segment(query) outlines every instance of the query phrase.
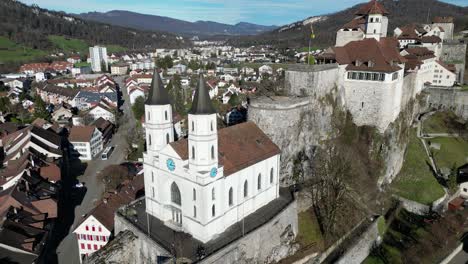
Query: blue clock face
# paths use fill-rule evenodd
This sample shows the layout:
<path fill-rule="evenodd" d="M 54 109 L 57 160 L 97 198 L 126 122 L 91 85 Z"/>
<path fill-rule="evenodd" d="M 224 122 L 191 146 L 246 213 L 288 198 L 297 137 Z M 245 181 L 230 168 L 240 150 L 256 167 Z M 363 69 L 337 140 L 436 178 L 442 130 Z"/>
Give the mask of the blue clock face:
<path fill-rule="evenodd" d="M 166 163 L 168 170 L 173 171 L 175 170 L 175 162 L 171 159 L 167 159 Z"/>
<path fill-rule="evenodd" d="M 218 170 L 217 172 L 217 167 L 216 169 L 215 167 L 211 169 L 210 174 L 211 177 L 216 177 Z"/>

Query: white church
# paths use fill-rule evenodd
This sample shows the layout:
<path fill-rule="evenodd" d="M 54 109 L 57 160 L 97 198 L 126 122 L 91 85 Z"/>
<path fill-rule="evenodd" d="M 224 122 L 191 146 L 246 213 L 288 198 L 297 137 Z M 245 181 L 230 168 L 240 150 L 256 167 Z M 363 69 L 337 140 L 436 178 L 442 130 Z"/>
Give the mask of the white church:
<path fill-rule="evenodd" d="M 249 122 L 218 130 L 217 121 L 217 114 L 213 106 L 202 74 L 200 75 L 191 110 L 188 116 L 188 138 L 174 141 L 174 129 L 172 119 L 172 109 L 169 96 L 163 85 L 159 74 L 155 71 L 148 97 L 145 104 L 145 120 L 147 151 L 144 155 L 144 171 L 146 212 L 160 220 L 171 229 L 188 233 L 203 243 L 211 240 L 231 226 L 270 202 L 279 197 L 279 184 L 280 150 L 254 123 Z"/>

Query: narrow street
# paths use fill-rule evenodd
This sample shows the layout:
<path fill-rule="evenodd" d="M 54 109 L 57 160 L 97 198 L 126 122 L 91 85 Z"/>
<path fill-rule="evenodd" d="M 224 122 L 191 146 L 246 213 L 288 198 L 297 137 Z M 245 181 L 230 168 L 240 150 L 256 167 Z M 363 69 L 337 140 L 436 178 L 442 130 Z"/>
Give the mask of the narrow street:
<path fill-rule="evenodd" d="M 101 198 L 104 188 L 103 183 L 96 178 L 97 174 L 109 165 L 115 164 L 119 164 L 125 161 L 127 149 L 127 143 L 126 136 L 135 128 L 135 122 L 129 101 L 129 98 L 123 82 L 124 77 L 117 77 L 113 79 L 119 84 L 122 93 L 123 105 L 120 107 L 123 112 L 121 125 L 110 141 L 107 145 L 116 147 L 108 160 L 101 160 L 99 156 L 96 157 L 91 161 L 87 163 L 87 167 L 83 175 L 77 178 L 79 182 L 84 182 L 87 189 L 86 193 L 80 205 L 75 208 L 75 214 L 74 221 L 67 236 L 62 241 L 57 249 L 58 263 L 70 264 L 79 263 L 78 247 L 76 238 L 72 232 L 79 223 L 83 216 L 91 210 L 94 206 L 95 202 Z"/>

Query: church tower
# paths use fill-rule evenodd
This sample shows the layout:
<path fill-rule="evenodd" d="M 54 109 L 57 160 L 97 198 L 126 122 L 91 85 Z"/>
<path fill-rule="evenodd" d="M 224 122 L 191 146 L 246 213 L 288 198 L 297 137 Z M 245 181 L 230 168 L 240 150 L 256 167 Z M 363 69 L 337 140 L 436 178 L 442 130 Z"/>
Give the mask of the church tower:
<path fill-rule="evenodd" d="M 218 158 L 218 145 L 217 122 L 216 112 L 211 102 L 210 96 L 204 80 L 203 74 L 200 74 L 191 109 L 188 116 L 189 135 L 188 136 L 189 170 L 197 172 L 209 172 L 213 174 L 217 174 Z"/>
<path fill-rule="evenodd" d="M 152 158 L 157 157 L 159 152 L 169 143 L 174 141 L 174 132 L 172 116 L 172 108 L 170 102 L 168 93 L 163 84 L 160 76 L 156 68 L 154 71 L 150 89 L 147 99 L 145 102 L 145 125 L 147 149 L 148 156 Z"/>

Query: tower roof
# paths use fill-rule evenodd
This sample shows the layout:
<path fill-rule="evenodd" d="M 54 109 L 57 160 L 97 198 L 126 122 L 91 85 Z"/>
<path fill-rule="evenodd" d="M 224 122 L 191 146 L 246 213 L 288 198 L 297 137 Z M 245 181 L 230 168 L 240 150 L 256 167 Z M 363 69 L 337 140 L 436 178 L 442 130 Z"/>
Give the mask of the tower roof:
<path fill-rule="evenodd" d="M 153 80 L 152 78 L 151 86 L 149 92 L 148 97 L 145 103 L 147 105 L 166 105 L 170 104 L 170 101 L 168 93 L 163 84 L 160 76 L 157 70 L 158 69 L 155 69 L 153 75 Z"/>
<path fill-rule="evenodd" d="M 192 107 L 190 111 L 190 114 L 195 114 L 193 115 L 200 114 L 200 115 L 207 114 L 212 114 L 216 113 L 216 111 L 213 106 L 211 101 L 207 87 L 204 79 L 203 74 L 200 73 L 199 78 L 199 80 L 192 104 Z"/>
<path fill-rule="evenodd" d="M 355 14 L 356 15 L 366 15 L 375 14 L 388 15 L 389 13 L 384 7 L 381 3 L 376 0 L 371 0 L 371 1 L 361 7 Z"/>

